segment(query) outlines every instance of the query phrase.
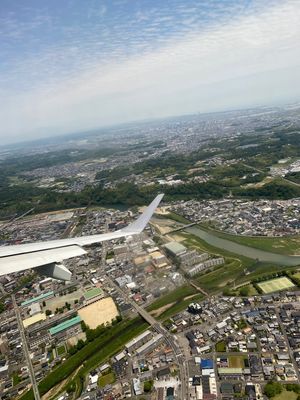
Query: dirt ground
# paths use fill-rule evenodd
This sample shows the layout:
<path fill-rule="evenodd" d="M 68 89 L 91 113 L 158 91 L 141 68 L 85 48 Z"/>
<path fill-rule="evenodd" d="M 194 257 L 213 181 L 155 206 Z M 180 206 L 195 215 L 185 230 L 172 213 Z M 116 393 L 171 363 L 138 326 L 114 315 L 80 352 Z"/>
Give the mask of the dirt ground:
<path fill-rule="evenodd" d="M 171 302 L 173 303 L 170 303 L 159 308 L 150 312 L 150 313 L 153 317 L 157 317 L 161 315 L 161 314 L 167 310 L 175 304 L 175 302 Z"/>
<path fill-rule="evenodd" d="M 83 331 L 82 333 L 79 333 L 79 334 L 68 339 L 67 342 L 69 346 L 75 346 L 78 342 L 80 340 L 86 340 L 86 335 Z"/>
<path fill-rule="evenodd" d="M 85 307 L 78 310 L 78 314 L 91 329 L 95 329 L 98 326 L 105 323 L 110 322 L 119 315 L 116 305 L 111 297 L 108 297 L 97 301 Z"/>
<path fill-rule="evenodd" d="M 81 289 L 78 290 L 73 292 L 65 295 L 63 296 L 56 296 L 47 300 L 48 299 L 45 300 L 46 304 L 46 306 L 42 309 L 46 310 L 48 309 L 50 310 L 54 313 L 56 309 L 64 306 L 66 302 L 73 304 L 75 300 L 76 300 L 80 299 L 83 295 L 83 293 Z"/>

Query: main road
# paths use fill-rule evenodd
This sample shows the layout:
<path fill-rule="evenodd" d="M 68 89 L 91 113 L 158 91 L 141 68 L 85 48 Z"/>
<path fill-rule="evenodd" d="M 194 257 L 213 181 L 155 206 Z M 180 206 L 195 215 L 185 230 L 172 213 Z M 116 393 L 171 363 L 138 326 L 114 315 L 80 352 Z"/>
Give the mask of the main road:
<path fill-rule="evenodd" d="M 22 342 L 22 346 L 26 361 L 27 362 L 28 370 L 32 386 L 34 396 L 35 400 L 41 400 L 40 396 L 37 383 L 35 378 L 35 374 L 34 371 L 29 352 L 24 328 L 19 309 L 14 295 L 13 293 L 11 297 L 14 309 L 17 319 L 17 321 L 21 337 Z"/>
<path fill-rule="evenodd" d="M 111 286 L 114 287 L 117 292 L 133 307 L 142 318 L 152 326 L 155 331 L 163 335 L 164 338 L 167 343 L 172 349 L 175 356 L 175 360 L 178 365 L 180 373 L 181 385 L 181 393 L 180 400 L 188 400 L 188 370 L 187 365 L 184 354 L 182 354 L 179 346 L 175 341 L 174 337 L 163 327 L 161 323 L 148 313 L 145 309 L 140 306 L 131 298 L 112 280 L 108 274 L 105 274 L 106 279 Z M 102 243 L 101 265 L 105 271 L 106 256 L 107 252 L 107 246 L 106 242 Z M 108 227 L 108 220 L 106 220 L 106 231 Z"/>
<path fill-rule="evenodd" d="M 164 338 L 167 343 L 172 349 L 175 356 L 175 360 L 178 365 L 180 373 L 181 385 L 181 395 L 180 399 L 184 400 L 188 399 L 188 370 L 187 365 L 184 354 L 181 351 L 180 347 L 176 342 L 174 337 L 164 328 L 162 324 L 158 321 L 151 315 L 142 307 L 140 306 L 125 293 L 106 273 L 106 279 L 110 285 L 114 287 L 117 292 L 131 305 L 144 320 L 150 324 L 155 331 L 163 335 Z"/>

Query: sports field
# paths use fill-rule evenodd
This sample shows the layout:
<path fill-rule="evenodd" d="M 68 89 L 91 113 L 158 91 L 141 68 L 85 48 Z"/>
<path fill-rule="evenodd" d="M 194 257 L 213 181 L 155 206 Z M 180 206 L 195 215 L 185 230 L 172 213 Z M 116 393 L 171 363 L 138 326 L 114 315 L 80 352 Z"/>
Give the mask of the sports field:
<path fill-rule="evenodd" d="M 291 288 L 295 286 L 291 280 L 289 278 L 285 277 L 279 277 L 281 278 L 277 278 L 263 282 L 261 282 L 257 284 L 265 294 L 277 291 L 279 291 Z"/>
<path fill-rule="evenodd" d="M 244 360 L 248 358 L 246 356 L 242 356 L 236 355 L 238 356 L 230 356 L 228 357 L 229 367 L 232 368 L 244 368 L 245 366 Z"/>
<path fill-rule="evenodd" d="M 78 310 L 78 314 L 91 329 L 95 329 L 98 325 L 109 323 L 115 318 L 119 315 L 116 305 L 111 297 L 108 297 L 97 301 Z"/>

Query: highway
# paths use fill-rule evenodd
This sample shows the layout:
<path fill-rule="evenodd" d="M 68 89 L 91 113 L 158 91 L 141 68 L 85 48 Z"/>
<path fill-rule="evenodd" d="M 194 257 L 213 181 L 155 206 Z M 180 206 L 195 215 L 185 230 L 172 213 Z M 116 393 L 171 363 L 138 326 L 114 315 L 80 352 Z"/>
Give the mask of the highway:
<path fill-rule="evenodd" d="M 41 400 L 40 396 L 37 383 L 35 377 L 34 371 L 30 357 L 29 351 L 23 324 L 18 306 L 13 293 L 11 297 L 14 309 L 17 319 L 19 329 L 21 337 L 23 351 L 24 353 L 28 368 L 28 370 L 32 386 L 34 396 L 35 400 Z"/>

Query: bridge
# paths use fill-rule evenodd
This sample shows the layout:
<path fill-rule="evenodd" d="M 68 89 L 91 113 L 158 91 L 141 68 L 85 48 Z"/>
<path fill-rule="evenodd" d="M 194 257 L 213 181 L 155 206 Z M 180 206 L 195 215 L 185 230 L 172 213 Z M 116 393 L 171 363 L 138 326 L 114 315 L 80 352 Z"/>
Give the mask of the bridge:
<path fill-rule="evenodd" d="M 198 224 L 200 222 L 198 221 L 190 223 L 189 224 L 183 225 L 182 226 L 171 230 L 163 234 L 163 236 L 165 236 L 169 234 L 176 233 L 174 232 L 180 231 L 193 226 Z"/>

